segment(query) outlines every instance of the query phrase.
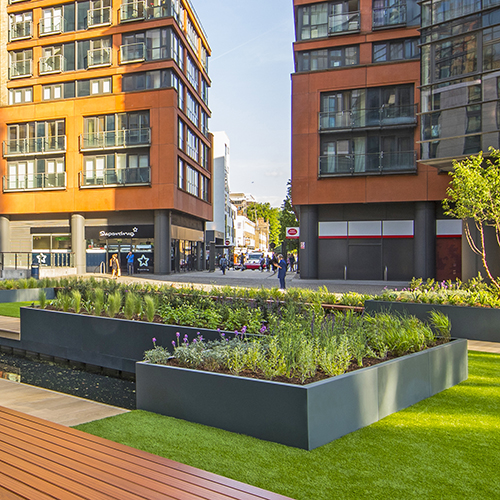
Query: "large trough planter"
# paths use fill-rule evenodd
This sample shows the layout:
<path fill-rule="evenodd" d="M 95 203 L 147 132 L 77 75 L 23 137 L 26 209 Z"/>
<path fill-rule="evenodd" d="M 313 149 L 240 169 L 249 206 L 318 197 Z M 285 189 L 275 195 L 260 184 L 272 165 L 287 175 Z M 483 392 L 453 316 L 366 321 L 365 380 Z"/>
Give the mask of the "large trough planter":
<path fill-rule="evenodd" d="M 446 344 L 332 378 L 302 386 L 278 382 L 254 379 L 176 367 L 139 362 L 136 367 L 136 384 L 137 408 L 256 437 L 262 439 L 308 450 L 316 448 L 401 410 L 467 379 L 468 371 L 466 340 L 454 340 Z"/>
<path fill-rule="evenodd" d="M 412 315 L 423 321 L 428 321 L 430 312 L 434 310 L 439 311 L 448 316 L 451 322 L 451 333 L 453 337 L 481 341 L 500 342 L 500 309 L 436 304 L 427 304 L 404 302 L 382 301 L 369 300 L 365 302 L 365 311 L 368 313 L 385 311 L 403 313 Z"/>
<path fill-rule="evenodd" d="M 208 341 L 220 338 L 218 331 L 136 321 L 30 308 L 21 308 L 21 341 L 2 341 L 2 344 L 33 352 L 106 368 L 133 373 L 135 372 L 135 363 L 144 359 L 144 351 L 153 348 L 152 337 L 156 338 L 158 344 L 168 348 L 176 337 L 176 331 L 183 335 L 187 333 L 191 341 L 199 331 Z"/>
<path fill-rule="evenodd" d="M 19 302 L 39 301 L 39 296 L 40 290 L 44 290 L 47 298 L 49 301 L 55 297 L 54 292 L 54 288 L 27 288 L 25 289 L 10 289 L 0 290 L 0 303 Z"/>

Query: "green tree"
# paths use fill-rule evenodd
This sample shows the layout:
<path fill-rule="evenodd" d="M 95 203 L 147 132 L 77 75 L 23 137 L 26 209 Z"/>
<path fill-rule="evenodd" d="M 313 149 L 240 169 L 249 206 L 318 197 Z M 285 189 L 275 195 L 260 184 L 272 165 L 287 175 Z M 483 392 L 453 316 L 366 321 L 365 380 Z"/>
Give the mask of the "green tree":
<path fill-rule="evenodd" d="M 271 206 L 268 202 L 262 203 L 255 202 L 248 205 L 246 212 L 247 218 L 255 222 L 260 218 L 269 223 L 269 242 L 277 245 L 279 242 L 280 229 L 279 214 L 279 209 L 271 207 Z"/>
<path fill-rule="evenodd" d="M 279 238 L 282 242 L 286 240 L 286 227 L 297 227 L 299 224 L 297 215 L 294 208 L 292 204 L 291 193 L 291 181 L 289 180 L 287 184 L 287 194 L 281 206 L 280 212 L 279 214 L 280 230 Z M 299 240 L 292 239 L 287 241 L 287 247 L 288 251 L 293 250 L 298 250 Z"/>
<path fill-rule="evenodd" d="M 485 229 L 492 226 L 495 230 L 497 242 L 500 247 L 500 150 L 490 148 L 491 159 L 484 159 L 482 151 L 476 156 L 469 157 L 460 162 L 454 161 L 454 170 L 449 173 L 451 180 L 447 193 L 448 198 L 443 201 L 445 214 L 462 220 L 464 225 L 465 233 L 468 243 L 473 252 L 480 256 L 486 272 L 493 285 L 500 291 L 500 281 L 492 276 L 487 262 L 485 244 Z M 474 224 L 478 234 L 477 242 L 472 236 L 470 224 Z"/>

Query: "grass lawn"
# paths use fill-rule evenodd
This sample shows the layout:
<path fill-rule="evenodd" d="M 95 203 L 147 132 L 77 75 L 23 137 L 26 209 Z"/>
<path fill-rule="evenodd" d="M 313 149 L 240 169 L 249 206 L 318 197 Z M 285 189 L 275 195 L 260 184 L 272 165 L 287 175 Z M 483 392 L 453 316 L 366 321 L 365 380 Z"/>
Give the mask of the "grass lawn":
<path fill-rule="evenodd" d="M 487 499 L 500 498 L 500 355 L 469 351 L 469 379 L 463 383 L 374 424 L 312 451 L 305 451 L 159 415 L 138 411 L 81 425 L 78 429 L 115 441 L 291 497 L 298 500 L 377 499 Z"/>
<path fill-rule="evenodd" d="M 33 303 L 38 304 L 38 302 L 28 301 L 30 302 L 3 303 L 0 303 L 0 316 L 4 316 L 15 317 L 20 318 L 20 307 L 31 306 Z"/>

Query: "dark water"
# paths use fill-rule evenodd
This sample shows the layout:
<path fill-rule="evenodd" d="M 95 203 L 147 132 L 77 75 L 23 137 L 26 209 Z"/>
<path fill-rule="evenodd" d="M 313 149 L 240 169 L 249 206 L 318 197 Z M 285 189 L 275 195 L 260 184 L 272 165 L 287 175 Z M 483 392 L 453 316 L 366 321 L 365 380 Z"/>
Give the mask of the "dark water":
<path fill-rule="evenodd" d="M 59 392 L 76 396 L 98 402 L 128 409 L 135 409 L 136 405 L 135 382 L 95 373 L 88 372 L 52 362 L 36 361 L 21 357 L 0 353 L 0 377 L 10 380 L 48 389 Z"/>

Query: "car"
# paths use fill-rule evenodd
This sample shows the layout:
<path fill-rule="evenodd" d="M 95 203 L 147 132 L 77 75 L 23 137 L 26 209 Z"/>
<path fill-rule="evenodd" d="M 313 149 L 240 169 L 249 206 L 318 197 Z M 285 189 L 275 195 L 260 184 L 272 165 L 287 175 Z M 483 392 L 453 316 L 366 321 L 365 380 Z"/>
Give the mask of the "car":
<path fill-rule="evenodd" d="M 248 269 L 260 269 L 260 261 L 262 257 L 262 252 L 258 252 L 260 253 L 249 253 L 245 262 L 245 268 Z"/>

